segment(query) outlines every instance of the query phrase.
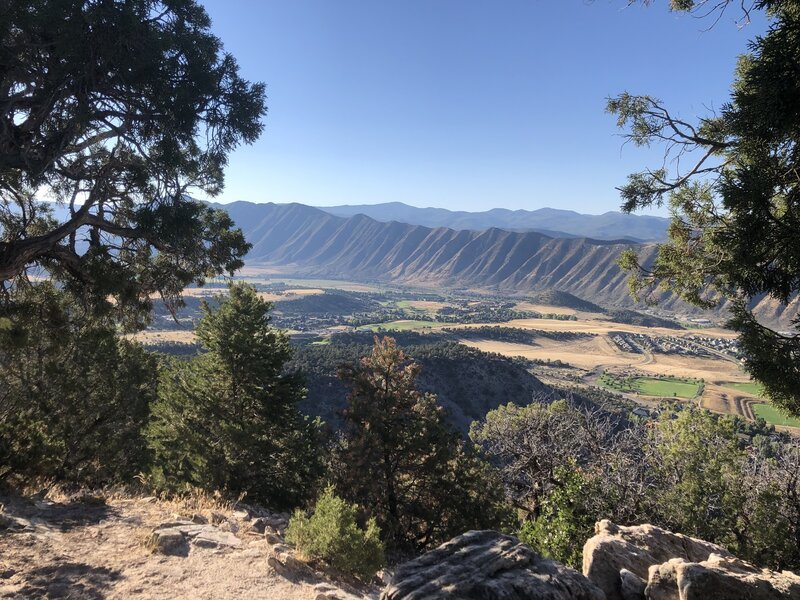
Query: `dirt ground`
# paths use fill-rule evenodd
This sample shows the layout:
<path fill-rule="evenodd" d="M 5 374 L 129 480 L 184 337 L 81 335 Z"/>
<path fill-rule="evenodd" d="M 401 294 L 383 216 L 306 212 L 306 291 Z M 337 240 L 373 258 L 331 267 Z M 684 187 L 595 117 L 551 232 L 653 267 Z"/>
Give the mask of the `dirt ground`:
<path fill-rule="evenodd" d="M 299 575 L 278 572 L 268 563 L 273 551 L 263 535 L 246 531 L 244 524 L 236 533 L 243 545 L 234 549 L 211 549 L 192 546 L 187 556 L 172 556 L 154 552 L 147 544 L 154 526 L 184 516 L 174 505 L 139 497 L 117 497 L 99 505 L 71 502 L 32 501 L 18 497 L 0 496 L 4 514 L 22 520 L 30 525 L 20 530 L 0 529 L 0 598 L 22 598 L 125 599 L 133 597 L 147 599 L 225 599 L 314 600 L 319 594 L 319 585 L 327 585 L 324 575 L 310 568 Z M 375 592 L 357 597 L 378 597 Z"/>

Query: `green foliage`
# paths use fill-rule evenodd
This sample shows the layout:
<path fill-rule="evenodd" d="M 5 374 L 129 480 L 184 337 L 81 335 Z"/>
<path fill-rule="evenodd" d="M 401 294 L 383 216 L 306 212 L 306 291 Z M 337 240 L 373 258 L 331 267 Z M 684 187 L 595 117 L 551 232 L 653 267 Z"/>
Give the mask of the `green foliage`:
<path fill-rule="evenodd" d="M 369 580 L 385 563 L 384 548 L 380 538 L 380 530 L 374 518 L 369 519 L 364 530 L 357 525 L 357 507 L 348 503 L 335 495 L 333 486 L 328 486 L 317 501 L 313 515 L 309 519 L 303 511 L 298 509 L 291 518 L 286 533 L 287 541 L 296 546 L 306 557 L 323 560 L 340 571 L 354 575 L 364 580 Z"/>
<path fill-rule="evenodd" d="M 579 570 L 582 568 L 582 551 L 585 541 L 592 536 L 597 515 L 592 512 L 586 501 L 590 494 L 595 493 L 589 480 L 579 470 L 573 460 L 557 468 L 554 473 L 555 489 L 543 501 L 539 514 L 535 519 L 525 522 L 518 532 L 519 539 L 544 555 Z"/>
<path fill-rule="evenodd" d="M 686 409 L 674 414 L 667 412 L 663 414 L 655 435 L 655 448 L 658 459 L 653 466 L 656 477 L 661 483 L 657 499 L 659 511 L 668 526 L 677 531 L 714 542 L 734 545 L 739 528 L 739 510 L 745 500 L 742 488 L 744 451 L 739 448 L 734 427 L 730 420 L 716 417 L 706 410 Z"/>
<path fill-rule="evenodd" d="M 676 171 L 662 167 L 633 174 L 621 189 L 624 211 L 667 203 L 673 216 L 668 242 L 662 244 L 653 262 L 643 265 L 633 251 L 624 254 L 619 264 L 631 272 L 632 292 L 656 300 L 655 289 L 670 290 L 689 302 L 709 308 L 730 299 L 733 317 L 729 325 L 738 332 L 748 371 L 764 385 L 767 395 L 776 405 L 798 415 L 800 411 L 800 336 L 773 331 L 758 323 L 748 307 L 751 300 L 768 295 L 787 306 L 800 290 L 797 267 L 800 262 L 800 191 L 798 142 L 800 138 L 800 81 L 796 67 L 800 59 L 800 3 L 796 0 L 758 0 L 741 6 L 748 20 L 750 10 L 765 9 L 771 22 L 767 33 L 751 41 L 749 52 L 739 60 L 729 102 L 724 104 L 719 114 L 689 120 L 675 117 L 655 98 L 624 93 L 608 101 L 608 110 L 617 116 L 619 126 L 628 129 L 627 137 L 637 145 L 664 144 L 666 155 L 663 165 L 673 165 Z M 727 8 L 729 0 L 710 5 L 705 1 L 672 1 L 675 10 L 716 12 Z M 793 328 L 800 328 L 800 319 L 794 319 Z"/>
<path fill-rule="evenodd" d="M 190 485 L 208 489 L 224 489 L 235 493 L 246 492 L 253 500 L 279 507 L 296 506 L 313 492 L 313 485 L 321 470 L 318 434 L 319 426 L 299 413 L 295 405 L 305 394 L 298 377 L 283 375 L 283 367 L 291 355 L 287 335 L 269 325 L 270 304 L 260 299 L 252 286 L 231 285 L 229 298 L 221 301 L 217 310 L 208 306 L 196 332 L 205 352 L 189 360 L 175 360 L 162 371 L 158 401 L 154 406 L 149 438 L 155 454 L 156 478 L 171 486 Z"/>
<path fill-rule="evenodd" d="M 738 437 L 742 423 L 695 408 L 665 410 L 659 420 L 649 426 L 612 424 L 599 416 L 558 401 L 549 406 L 534 405 L 519 407 L 511 404 L 490 412 L 484 423 L 474 424 L 470 435 L 500 471 L 504 489 L 523 521 L 518 535 L 526 542 L 554 559 L 579 567 L 581 546 L 591 534 L 594 522 L 606 518 L 621 524 L 648 523 L 722 544 L 739 557 L 773 569 L 796 569 L 800 564 L 800 489 L 797 475 L 800 471 L 800 447 L 794 442 L 773 440 L 757 435 L 747 452 Z"/>
<path fill-rule="evenodd" d="M 399 553 L 414 553 L 434 546 L 467 529 L 496 527 L 501 524 L 505 514 L 500 488 L 493 479 L 492 472 L 445 423 L 443 411 L 437 404 L 435 396 L 417 391 L 415 384 L 420 366 L 408 360 L 392 338 L 376 339 L 372 353 L 355 366 L 343 368 L 340 375 L 352 388 L 344 416 L 345 426 L 340 444 L 335 453 L 334 470 L 337 486 L 348 499 L 357 503 L 367 515 L 376 519 L 389 550 Z"/>
<path fill-rule="evenodd" d="M 0 478 L 11 475 L 46 478 L 92 485 L 129 480 L 147 466 L 148 456 L 143 431 L 148 419 L 150 402 L 156 397 L 156 359 L 135 343 L 118 337 L 112 324 L 95 318 L 68 294 L 45 282 L 34 285 L 24 285 L 14 290 L 13 302 L 4 307 L 0 334 Z"/>
<path fill-rule="evenodd" d="M 195 0 L 128 0 L 124 2 L 85 2 L 74 0 L 13 0 L 0 6 L 0 57 L 4 82 L 0 94 L 3 118 L 0 140 L 0 280 L 23 278 L 26 268 L 39 265 L 86 301 L 91 300 L 99 311 L 125 310 L 132 326 L 139 326 L 152 292 L 159 292 L 173 305 L 179 301 L 179 293 L 187 283 L 238 269 L 249 246 L 225 213 L 189 198 L 194 191 L 216 196 L 222 188 L 227 155 L 241 143 L 252 143 L 263 129 L 264 86 L 241 79 L 235 59 L 224 52 L 220 40 L 211 34 L 209 16 Z M 47 204 L 36 199 L 46 196 L 58 200 L 62 214 L 54 219 Z"/>

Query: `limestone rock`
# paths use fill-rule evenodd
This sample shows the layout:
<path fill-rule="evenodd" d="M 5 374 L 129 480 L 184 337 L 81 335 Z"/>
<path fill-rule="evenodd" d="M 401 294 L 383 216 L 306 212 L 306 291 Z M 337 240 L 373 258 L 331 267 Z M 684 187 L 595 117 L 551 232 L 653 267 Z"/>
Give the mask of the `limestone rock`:
<path fill-rule="evenodd" d="M 206 548 L 237 548 L 241 546 L 241 540 L 232 533 L 209 528 L 203 530 L 193 537 L 192 542 L 195 546 Z"/>
<path fill-rule="evenodd" d="M 650 568 L 649 578 L 644 597 L 651 600 L 800 600 L 800 577 L 788 572 L 778 573 L 767 570 L 762 570 L 749 563 L 735 558 L 712 555 L 704 562 L 689 562 L 680 558 L 676 558 Z"/>
<path fill-rule="evenodd" d="M 602 520 L 595 525 L 595 535 L 586 542 L 583 549 L 583 574 L 603 590 L 609 600 L 626 600 L 645 597 L 634 593 L 636 586 L 630 575 L 626 575 L 626 595 L 623 596 L 621 572 L 622 568 L 643 581 L 647 581 L 650 566 L 663 563 L 673 558 L 681 558 L 691 562 L 706 560 L 713 553 L 731 558 L 733 556 L 720 546 L 680 534 L 673 533 L 648 524 L 629 527 L 619 526 L 607 520 Z"/>
<path fill-rule="evenodd" d="M 625 600 L 640 600 L 644 598 L 644 594 L 647 582 L 635 574 L 625 568 L 621 568 L 619 573 L 621 588 L 621 597 Z"/>
<path fill-rule="evenodd" d="M 449 599 L 478 600 L 500 598 L 504 600 L 521 600 L 531 598 L 539 600 L 604 600 L 605 596 L 601 590 L 576 571 L 554 561 L 542 558 L 532 549 L 515 538 L 492 531 L 470 531 L 455 538 L 436 549 L 398 567 L 391 583 L 382 591 L 381 600 L 424 600 Z"/>

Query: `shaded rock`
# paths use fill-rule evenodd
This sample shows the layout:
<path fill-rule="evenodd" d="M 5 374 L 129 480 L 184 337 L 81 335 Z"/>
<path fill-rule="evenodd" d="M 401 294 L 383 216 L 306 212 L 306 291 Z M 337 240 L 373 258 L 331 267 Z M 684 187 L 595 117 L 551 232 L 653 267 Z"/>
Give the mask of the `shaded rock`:
<path fill-rule="evenodd" d="M 276 544 L 280 544 L 284 543 L 284 539 L 276 534 L 266 530 L 264 536 L 267 542 L 274 545 Z"/>
<path fill-rule="evenodd" d="M 227 516 L 221 512 L 211 510 L 213 511 L 209 511 L 209 516 L 211 524 L 217 525 L 227 521 Z"/>
<path fill-rule="evenodd" d="M 800 577 L 789 572 L 778 573 L 759 569 L 751 564 L 736 558 L 712 555 L 704 562 L 689 562 L 680 558 L 676 558 L 650 568 L 648 583 L 645 592 L 645 597 L 650 600 L 800 600 Z"/>
<path fill-rule="evenodd" d="M 186 555 L 188 552 L 188 545 L 186 537 L 178 528 L 167 528 L 169 529 L 155 530 L 151 536 L 150 543 L 154 550 L 163 554 L 174 555 Z"/>
<path fill-rule="evenodd" d="M 623 595 L 621 572 L 622 568 L 643 581 L 647 581 L 650 567 L 667 561 L 673 558 L 681 558 L 691 562 L 698 562 L 706 559 L 713 553 L 723 556 L 733 557 L 728 551 L 720 546 L 680 534 L 673 533 L 648 524 L 629 527 L 619 526 L 607 520 L 602 520 L 595 525 L 595 535 L 586 542 L 583 549 L 583 574 L 604 591 L 609 600 L 625 600 L 644 597 L 635 593 L 636 583 L 630 576 L 626 574 L 626 592 L 628 596 Z"/>
<path fill-rule="evenodd" d="M 455 538 L 436 549 L 398 567 L 391 583 L 382 591 L 381 600 L 464 599 L 487 599 L 520 600 L 534 598 L 541 600 L 602 600 L 606 597 L 600 589 L 576 571 L 554 561 L 542 558 L 532 549 L 515 538 L 492 531 L 470 531 Z"/>
<path fill-rule="evenodd" d="M 208 524 L 208 521 L 209 522 L 207 517 L 200 513 L 193 513 L 191 519 L 192 522 L 198 524 Z"/>
<path fill-rule="evenodd" d="M 269 525 L 267 518 L 263 517 L 260 517 L 255 519 L 250 522 L 250 530 L 260 534 L 263 534 Z"/>
<path fill-rule="evenodd" d="M 625 600 L 641 600 L 645 598 L 645 590 L 647 582 L 627 569 L 622 568 L 619 573 L 621 588 L 621 597 Z"/>
<path fill-rule="evenodd" d="M 176 520 L 163 523 L 153 530 L 151 542 L 156 549 L 164 553 L 173 554 L 184 554 L 189 542 L 198 547 L 207 548 L 237 548 L 241 546 L 241 540 L 232 533 L 221 530 L 211 525 L 195 523 L 187 520 Z"/>

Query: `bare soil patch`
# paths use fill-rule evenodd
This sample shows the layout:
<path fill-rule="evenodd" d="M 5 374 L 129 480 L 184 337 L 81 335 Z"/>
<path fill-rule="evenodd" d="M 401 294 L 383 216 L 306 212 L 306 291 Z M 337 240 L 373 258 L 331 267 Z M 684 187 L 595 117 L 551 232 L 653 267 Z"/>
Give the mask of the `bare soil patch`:
<path fill-rule="evenodd" d="M 325 582 L 324 575 L 310 568 L 301 578 L 278 572 L 269 564 L 274 549 L 262 535 L 247 531 L 245 522 L 236 520 L 235 512 L 228 512 L 227 528 L 243 541 L 239 548 L 204 548 L 192 546 L 186 556 L 156 553 L 146 544 L 155 526 L 187 515 L 174 504 L 133 497 L 110 498 L 105 505 L 89 505 L 78 502 L 47 502 L 6 496 L 0 498 L 5 514 L 30 524 L 22 530 L 0 530 L 0 598 L 95 598 L 126 599 L 132 597 L 150 599 L 232 599 L 247 598 L 271 600 L 305 599 L 312 600 L 320 593 L 314 586 Z"/>

